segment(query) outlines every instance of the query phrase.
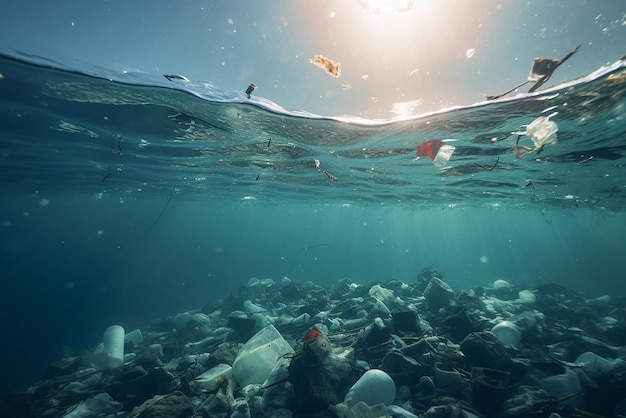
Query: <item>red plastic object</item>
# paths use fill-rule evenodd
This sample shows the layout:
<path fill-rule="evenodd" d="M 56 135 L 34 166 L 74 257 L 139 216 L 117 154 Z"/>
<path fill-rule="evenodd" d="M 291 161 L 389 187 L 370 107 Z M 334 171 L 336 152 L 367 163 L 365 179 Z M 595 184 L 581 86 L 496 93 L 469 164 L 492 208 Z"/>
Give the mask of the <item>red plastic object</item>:
<path fill-rule="evenodd" d="M 305 342 L 306 343 L 316 339 L 320 334 L 321 333 L 316 327 L 312 327 L 303 338 L 303 342 Z"/>
<path fill-rule="evenodd" d="M 444 145 L 444 141 L 440 140 L 432 140 L 421 144 L 416 148 L 416 157 L 427 157 L 433 160 L 435 159 L 436 155 L 440 148 Z"/>

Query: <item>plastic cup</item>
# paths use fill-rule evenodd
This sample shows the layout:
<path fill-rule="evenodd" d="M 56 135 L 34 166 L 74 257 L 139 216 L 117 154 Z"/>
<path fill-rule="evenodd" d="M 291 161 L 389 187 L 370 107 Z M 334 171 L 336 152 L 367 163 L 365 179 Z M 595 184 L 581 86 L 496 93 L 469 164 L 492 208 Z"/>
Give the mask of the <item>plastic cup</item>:
<path fill-rule="evenodd" d="M 124 359 L 124 340 L 125 332 L 123 327 L 119 325 L 112 325 L 105 330 L 103 337 L 103 346 L 108 356 L 108 368 L 114 368 L 123 365 Z"/>

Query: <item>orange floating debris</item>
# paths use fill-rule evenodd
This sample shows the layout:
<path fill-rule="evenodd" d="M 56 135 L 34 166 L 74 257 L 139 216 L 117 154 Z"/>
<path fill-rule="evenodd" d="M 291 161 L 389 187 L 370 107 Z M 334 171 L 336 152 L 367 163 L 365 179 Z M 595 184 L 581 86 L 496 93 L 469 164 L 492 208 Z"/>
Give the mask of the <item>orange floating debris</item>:
<path fill-rule="evenodd" d="M 321 55 L 315 55 L 313 59 L 310 59 L 310 63 L 311 63 L 323 69 L 332 76 L 337 78 L 341 75 L 340 64 L 333 61 L 332 60 Z"/>

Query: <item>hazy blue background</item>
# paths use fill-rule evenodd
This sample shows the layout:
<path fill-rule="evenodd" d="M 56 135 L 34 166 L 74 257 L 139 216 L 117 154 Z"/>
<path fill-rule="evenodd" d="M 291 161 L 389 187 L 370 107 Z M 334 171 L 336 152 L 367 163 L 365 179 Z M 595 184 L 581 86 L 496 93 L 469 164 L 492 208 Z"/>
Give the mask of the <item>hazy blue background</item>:
<path fill-rule="evenodd" d="M 487 285 L 500 278 L 519 285 L 553 282 L 594 295 L 611 294 L 625 295 L 623 244 L 624 215 L 611 215 L 585 210 L 561 210 L 435 209 L 415 211 L 374 206 L 354 207 L 293 204 L 285 205 L 243 201 L 191 201 L 175 196 L 155 225 L 167 198 L 107 199 L 40 192 L 31 196 L 0 198 L 0 217 L 5 223 L 0 233 L 3 263 L 0 314 L 4 319 L 3 357 L 12 360 L 6 369 L 4 385 L 22 381 L 43 369 L 47 362 L 94 347 L 107 325 L 120 322 L 128 329 L 144 326 L 153 319 L 200 307 L 228 294 L 251 277 L 295 280 L 331 284 L 346 276 L 360 283 L 394 279 L 412 282 L 423 267 L 434 266 L 444 273 L 446 281 L 458 288 Z"/>
<path fill-rule="evenodd" d="M 252 277 L 317 281 L 327 285 L 347 276 L 359 282 L 391 279 L 412 280 L 423 267 L 436 265 L 452 285 L 462 288 L 488 284 L 499 278 L 528 284 L 552 281 L 594 294 L 626 294 L 622 283 L 626 269 L 623 247 L 624 215 L 590 210 L 439 208 L 423 210 L 362 205 L 346 207 L 311 204 L 239 200 L 239 195 L 223 201 L 187 199 L 182 196 L 127 197 L 112 194 L 100 199 L 73 191 L 70 183 L 62 195 L 42 179 L 37 188 L 30 185 L 20 193 L 0 194 L 0 243 L 1 271 L 0 314 L 4 320 L 1 356 L 7 361 L 2 388 L 23 382 L 56 358 L 94 348 L 108 324 L 121 323 L 130 330 L 158 317 L 196 308 L 227 294 Z M 19 1 L 3 4 L 0 15 L 0 50 L 39 55 L 80 71 L 100 66 L 102 72 L 173 73 L 211 82 L 222 89 L 243 90 L 251 81 L 260 86 L 255 93 L 288 108 L 328 115 L 350 114 L 370 118 L 387 118 L 475 102 L 525 80 L 535 56 L 559 58 L 581 43 L 582 49 L 555 73 L 548 86 L 588 73 L 626 53 L 626 4 L 622 1 L 433 1 L 395 2 L 403 13 L 371 1 L 156 1 Z M 308 62 L 317 53 L 341 62 L 342 77 L 333 78 Z"/>

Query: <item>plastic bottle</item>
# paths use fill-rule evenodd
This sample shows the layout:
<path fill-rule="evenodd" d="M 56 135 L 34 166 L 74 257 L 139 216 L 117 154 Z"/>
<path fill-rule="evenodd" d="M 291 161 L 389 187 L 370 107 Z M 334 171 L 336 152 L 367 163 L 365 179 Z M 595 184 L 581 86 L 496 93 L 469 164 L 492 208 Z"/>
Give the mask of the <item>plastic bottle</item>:
<path fill-rule="evenodd" d="M 103 337 L 103 347 L 108 355 L 107 368 L 115 368 L 123 365 L 124 359 L 124 342 L 125 332 L 123 327 L 119 325 L 111 325 L 105 331 Z"/>

